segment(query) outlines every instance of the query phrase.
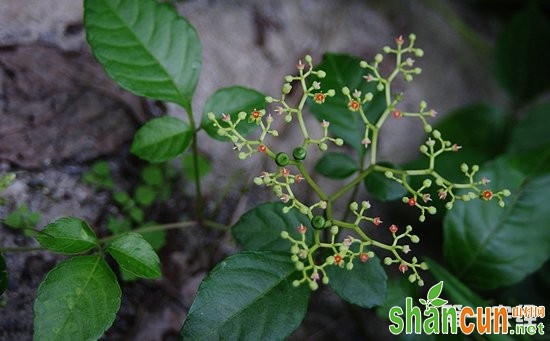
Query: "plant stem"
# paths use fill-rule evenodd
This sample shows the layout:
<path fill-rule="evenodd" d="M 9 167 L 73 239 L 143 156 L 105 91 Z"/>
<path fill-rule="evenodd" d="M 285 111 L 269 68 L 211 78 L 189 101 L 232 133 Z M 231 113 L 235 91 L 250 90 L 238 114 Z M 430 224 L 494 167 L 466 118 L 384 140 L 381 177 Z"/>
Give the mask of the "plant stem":
<path fill-rule="evenodd" d="M 330 196 L 329 199 L 330 201 L 334 201 L 337 199 L 352 188 L 352 187 L 356 185 L 363 179 L 371 173 L 374 169 L 374 168 L 371 164 L 367 169 L 362 172 L 353 180 L 349 183 L 347 184 L 338 191 Z"/>
<path fill-rule="evenodd" d="M 201 226 L 204 220 L 203 200 L 201 188 L 201 183 L 199 175 L 198 141 L 198 137 L 197 135 L 198 129 L 195 122 L 192 108 L 190 104 L 184 108 L 187 113 L 189 118 L 189 122 L 192 128 L 192 145 L 193 165 L 195 177 L 195 196 L 196 194 L 195 203 L 195 212 L 196 218 Z"/>
<path fill-rule="evenodd" d="M 6 247 L 0 248 L 0 253 L 15 252 L 21 252 L 40 251 L 46 251 L 48 250 L 42 247 L 38 246 L 36 247 Z"/>
<path fill-rule="evenodd" d="M 328 197 L 315 182 L 311 177 L 301 162 L 297 162 L 296 165 L 298 169 L 304 177 L 304 178 L 321 199 L 321 200 L 328 201 L 329 199 Z"/>

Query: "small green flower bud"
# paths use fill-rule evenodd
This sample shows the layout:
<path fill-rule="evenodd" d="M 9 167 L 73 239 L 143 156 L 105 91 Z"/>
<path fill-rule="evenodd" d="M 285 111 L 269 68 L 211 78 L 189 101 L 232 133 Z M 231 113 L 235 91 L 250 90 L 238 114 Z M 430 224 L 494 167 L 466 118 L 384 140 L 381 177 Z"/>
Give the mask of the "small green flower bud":
<path fill-rule="evenodd" d="M 277 130 L 271 130 L 270 133 L 272 136 L 277 137 L 279 134 Z"/>
<path fill-rule="evenodd" d="M 208 112 L 207 116 L 209 120 L 213 121 L 216 118 L 214 113 L 212 112 Z"/>
<path fill-rule="evenodd" d="M 506 189 L 502 190 L 502 195 L 506 197 L 510 196 L 511 194 L 510 190 Z"/>
<path fill-rule="evenodd" d="M 322 70 L 318 70 L 317 73 L 318 78 L 324 78 L 326 76 L 326 72 Z"/>
<path fill-rule="evenodd" d="M 361 204 L 364 209 L 369 209 L 371 206 L 370 202 L 368 201 L 362 201 Z"/>
<path fill-rule="evenodd" d="M 285 95 L 290 93 L 292 89 L 292 87 L 290 83 L 285 83 L 282 88 L 282 93 L 285 94 Z"/>
<path fill-rule="evenodd" d="M 319 145 L 319 149 L 322 151 L 326 151 L 328 147 L 326 143 L 322 143 L 320 144 Z"/>
<path fill-rule="evenodd" d="M 304 206 L 301 206 L 299 210 L 301 214 L 305 214 L 304 215 L 308 213 L 308 208 Z"/>
<path fill-rule="evenodd" d="M 424 129 L 426 133 L 430 133 L 432 130 L 432 126 L 428 124 L 426 124 L 425 126 L 424 124 Z"/>
<path fill-rule="evenodd" d="M 283 152 L 278 152 L 280 153 L 276 154 L 275 161 L 278 166 L 283 167 L 287 165 L 288 165 L 290 160 L 288 155 L 287 154 Z"/>
<path fill-rule="evenodd" d="M 402 202 L 404 203 L 408 203 L 409 199 L 409 198 L 405 196 L 403 197 L 402 198 Z"/>
<path fill-rule="evenodd" d="M 385 53 L 389 53 L 391 52 L 391 48 L 388 46 L 384 46 L 383 48 L 383 52 Z"/>
<path fill-rule="evenodd" d="M 416 257 L 412 257 L 412 263 L 415 264 L 416 264 L 418 260 L 417 259 Z"/>
<path fill-rule="evenodd" d="M 358 203 L 356 202 L 351 202 L 349 206 L 350 210 L 353 211 L 357 211 L 358 209 Z"/>
<path fill-rule="evenodd" d="M 295 279 L 292 283 L 293 288 L 294 287 L 298 287 L 300 285 L 300 281 L 296 280 Z"/>
<path fill-rule="evenodd" d="M 468 172 L 469 168 L 467 164 L 463 163 L 460 166 L 460 170 L 465 173 Z"/>
<path fill-rule="evenodd" d="M 379 91 L 383 91 L 384 89 L 384 85 L 382 83 L 378 83 L 377 86 L 377 90 Z"/>
<path fill-rule="evenodd" d="M 431 187 L 432 183 L 431 179 L 425 179 L 423 182 L 423 187 L 427 188 Z"/>
<path fill-rule="evenodd" d="M 241 151 L 238 155 L 239 159 L 246 159 L 247 156 L 246 153 L 242 152 Z"/>
<path fill-rule="evenodd" d="M 430 206 L 429 208 L 428 206 L 428 210 L 427 208 L 429 214 L 433 215 L 437 213 L 437 211 L 436 207 L 432 206 Z"/>
<path fill-rule="evenodd" d="M 426 221 L 425 220 L 425 215 L 420 215 L 419 217 L 419 221 L 422 222 Z"/>
<path fill-rule="evenodd" d="M 435 136 L 433 137 L 438 139 L 441 138 L 441 134 L 439 130 L 433 130 L 432 135 Z"/>
<path fill-rule="evenodd" d="M 305 159 L 307 155 L 307 150 L 301 147 L 295 147 L 293 151 L 293 158 L 298 161 L 301 161 Z"/>
<path fill-rule="evenodd" d="M 296 245 L 292 245 L 290 249 L 290 252 L 295 255 L 299 253 L 298 252 L 300 251 L 300 248 Z"/>
<path fill-rule="evenodd" d="M 448 210 L 452 209 L 453 205 L 451 202 L 449 202 L 445 204 L 445 208 Z"/>
<path fill-rule="evenodd" d="M 304 264 L 300 261 L 296 262 L 295 261 L 295 266 L 296 270 L 300 271 L 304 269 Z"/>
<path fill-rule="evenodd" d="M 415 56 L 420 57 L 422 57 L 424 53 L 424 51 L 422 49 L 418 48 L 416 48 L 414 54 L 415 52 Z"/>
<path fill-rule="evenodd" d="M 281 238 L 286 239 L 289 237 L 289 233 L 286 231 L 282 231 L 280 234 Z"/>
<path fill-rule="evenodd" d="M 372 259 L 374 256 L 375 258 L 375 256 L 374 252 L 370 251 L 366 253 L 368 254 L 366 255 L 370 258 L 368 259 Z"/>
<path fill-rule="evenodd" d="M 424 281 L 420 279 L 417 284 L 419 284 L 417 285 L 421 287 L 424 286 Z"/>
<path fill-rule="evenodd" d="M 314 228 L 318 230 L 323 229 L 325 226 L 325 219 L 323 216 L 317 215 L 318 216 L 314 216 L 311 220 L 311 224 L 313 227 Z"/>
<path fill-rule="evenodd" d="M 295 262 L 299 261 L 299 257 L 295 254 L 294 253 L 291 257 L 291 261 L 295 263 Z"/>
<path fill-rule="evenodd" d="M 384 264 L 387 265 L 391 265 L 393 262 L 391 258 L 389 257 L 385 257 L 384 260 Z"/>
<path fill-rule="evenodd" d="M 408 225 L 406 227 L 406 231 L 407 233 L 412 231 L 413 230 L 412 226 Z"/>
<path fill-rule="evenodd" d="M 410 74 L 406 74 L 404 77 L 405 81 L 410 82 L 413 80 L 413 76 Z"/>
<path fill-rule="evenodd" d="M 335 235 L 338 234 L 339 230 L 338 226 L 334 225 L 332 226 L 331 226 L 330 230 L 331 234 Z"/>
<path fill-rule="evenodd" d="M 290 211 L 290 207 L 286 206 L 282 208 L 282 212 L 285 214 L 286 214 Z"/>
<path fill-rule="evenodd" d="M 254 180 L 253 180 L 256 185 L 262 185 L 264 183 L 262 178 L 258 177 L 255 177 Z"/>
<path fill-rule="evenodd" d="M 421 102 L 419 104 L 420 109 L 422 110 L 426 108 L 427 106 L 427 104 L 425 100 L 421 100 Z"/>
<path fill-rule="evenodd" d="M 288 75 L 284 77 L 285 81 L 289 83 L 293 81 L 293 76 L 289 75 Z"/>
<path fill-rule="evenodd" d="M 433 147 L 435 144 L 435 140 L 429 139 L 424 143 L 428 146 L 431 147 Z"/>
<path fill-rule="evenodd" d="M 505 207 L 505 202 L 501 200 L 501 201 L 498 202 L 498 205 L 501 207 Z"/>
<path fill-rule="evenodd" d="M 376 63 L 381 63 L 383 60 L 383 56 L 380 54 L 376 54 L 374 59 Z"/>
<path fill-rule="evenodd" d="M 335 90 L 333 89 L 329 89 L 327 92 L 327 96 L 332 97 L 335 95 Z"/>
<path fill-rule="evenodd" d="M 348 270 L 352 270 L 353 268 L 353 263 L 350 262 L 346 264 L 346 269 Z"/>
<path fill-rule="evenodd" d="M 416 74 L 421 74 L 422 70 L 422 69 L 418 67 L 416 68 L 412 71 Z"/>
<path fill-rule="evenodd" d="M 367 92 L 369 93 L 366 93 L 365 98 L 366 101 L 371 101 L 373 98 L 373 94 L 371 92 Z"/>
<path fill-rule="evenodd" d="M 329 283 L 329 278 L 326 276 L 325 275 L 322 279 L 322 283 L 326 285 Z"/>
<path fill-rule="evenodd" d="M 411 41 L 415 41 L 416 37 L 417 36 L 413 33 L 411 33 L 410 35 L 409 33 L 409 38 Z"/>
<path fill-rule="evenodd" d="M 476 199 L 477 197 L 477 195 L 473 192 L 469 192 L 467 193 L 471 200 Z"/>
<path fill-rule="evenodd" d="M 221 136 L 225 136 L 226 134 L 226 133 L 225 129 L 221 128 L 220 127 L 217 131 L 217 134 Z"/>
<path fill-rule="evenodd" d="M 361 68 L 365 68 L 369 65 L 368 64 L 367 62 L 362 60 L 361 62 L 360 60 L 360 64 L 359 64 Z"/>
<path fill-rule="evenodd" d="M 465 194 L 461 196 L 461 199 L 466 202 L 470 201 L 471 199 L 469 195 Z"/>
<path fill-rule="evenodd" d="M 435 183 L 436 181 L 436 185 L 441 186 L 442 186 L 444 182 L 443 178 L 437 177 Z"/>
<path fill-rule="evenodd" d="M 424 270 L 428 270 L 429 268 L 427 264 L 428 263 L 423 262 L 419 264 L 420 269 Z"/>
<path fill-rule="evenodd" d="M 414 274 L 412 274 L 408 276 L 408 280 L 410 283 L 414 283 L 416 280 L 416 275 Z"/>
<path fill-rule="evenodd" d="M 265 102 L 268 103 L 272 103 L 274 100 L 274 98 L 270 96 L 266 96 L 265 98 Z"/>
<path fill-rule="evenodd" d="M 416 235 L 411 235 L 410 238 L 411 242 L 416 244 L 417 243 L 420 241 L 419 237 Z"/>
<path fill-rule="evenodd" d="M 392 179 L 390 178 L 393 178 L 393 174 L 394 176 L 393 172 L 389 171 L 387 171 L 383 174 L 387 177 L 386 178 Z"/>
<path fill-rule="evenodd" d="M 472 172 L 474 172 L 474 173 L 479 171 L 479 166 L 477 165 L 473 165 L 472 168 Z"/>
<path fill-rule="evenodd" d="M 311 55 L 306 55 L 304 58 L 307 63 L 311 63 L 312 62 L 312 58 Z"/>
<path fill-rule="evenodd" d="M 419 148 L 420 152 L 425 153 L 429 152 L 428 151 L 428 147 L 425 145 L 421 145 Z"/>
<path fill-rule="evenodd" d="M 348 96 L 350 93 L 350 91 L 348 87 L 343 87 L 342 90 L 343 95 Z"/>
<path fill-rule="evenodd" d="M 343 139 L 339 138 L 335 139 L 335 144 L 338 146 L 342 146 L 344 143 Z"/>
<path fill-rule="evenodd" d="M 289 115 L 286 115 L 284 119 L 286 123 L 290 123 L 292 119 L 292 118 L 291 114 L 287 114 Z"/>
<path fill-rule="evenodd" d="M 318 284 L 314 281 L 309 281 L 309 286 L 312 291 L 314 291 L 318 289 Z"/>
<path fill-rule="evenodd" d="M 243 111 L 242 111 L 238 113 L 238 118 L 239 120 L 243 120 L 246 119 L 247 113 Z"/>
<path fill-rule="evenodd" d="M 326 262 L 329 266 L 330 265 L 334 264 L 335 260 L 334 256 L 330 256 L 326 258 Z"/>

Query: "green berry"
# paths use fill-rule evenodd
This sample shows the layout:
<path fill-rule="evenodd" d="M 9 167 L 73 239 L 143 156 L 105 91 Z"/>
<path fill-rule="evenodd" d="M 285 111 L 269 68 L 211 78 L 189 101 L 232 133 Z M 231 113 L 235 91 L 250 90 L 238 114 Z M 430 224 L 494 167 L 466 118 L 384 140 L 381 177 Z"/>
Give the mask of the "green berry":
<path fill-rule="evenodd" d="M 318 78 L 324 78 L 326 76 L 326 72 L 322 70 L 318 70 L 317 73 Z"/>
<path fill-rule="evenodd" d="M 422 57 L 424 53 L 424 51 L 422 49 L 418 48 L 415 51 L 415 55 L 418 57 Z"/>
<path fill-rule="evenodd" d="M 393 262 L 391 258 L 389 257 L 385 257 L 384 260 L 384 264 L 387 265 L 391 265 Z"/>
<path fill-rule="evenodd" d="M 322 283 L 326 285 L 329 283 L 329 278 L 326 276 L 325 275 L 322 279 Z"/>
<path fill-rule="evenodd" d="M 286 231 L 282 231 L 281 234 L 280 234 L 283 239 L 287 239 L 289 237 L 289 233 Z"/>
<path fill-rule="evenodd" d="M 348 96 L 350 93 L 350 91 L 348 87 L 343 87 L 342 90 L 343 95 Z"/>
<path fill-rule="evenodd" d="M 287 154 L 283 152 L 278 152 L 280 153 L 276 154 L 275 161 L 277 165 L 283 167 L 287 165 L 288 165 L 290 160 L 288 155 Z"/>
<path fill-rule="evenodd" d="M 329 89 L 326 94 L 327 94 L 328 97 L 333 97 L 335 94 L 335 90 L 333 89 Z"/>
<path fill-rule="evenodd" d="M 376 54 L 374 59 L 376 63 L 381 63 L 383 60 L 383 56 L 380 54 Z"/>
<path fill-rule="evenodd" d="M 294 287 L 298 287 L 300 285 L 300 281 L 296 280 L 295 279 L 292 283 L 293 288 Z"/>
<path fill-rule="evenodd" d="M 346 264 L 346 269 L 348 270 L 352 270 L 353 268 L 353 263 L 350 262 Z"/>
<path fill-rule="evenodd" d="M 310 289 L 313 291 L 317 290 L 318 288 L 318 284 L 314 281 L 310 281 L 309 284 Z"/>
<path fill-rule="evenodd" d="M 410 283 L 414 283 L 416 280 L 416 275 L 414 274 L 412 274 L 408 276 L 408 280 Z"/>
<path fill-rule="evenodd" d="M 416 235 L 411 235 L 410 238 L 411 242 L 416 244 L 417 243 L 420 241 L 419 237 Z"/>
<path fill-rule="evenodd" d="M 301 271 L 304 269 L 304 263 L 303 263 L 299 261 L 295 263 L 295 266 L 296 270 Z"/>
<path fill-rule="evenodd" d="M 431 179 L 425 179 L 423 182 L 423 187 L 428 188 L 432 185 L 432 183 Z"/>
<path fill-rule="evenodd" d="M 308 63 L 311 63 L 312 62 L 312 58 L 311 55 L 306 55 L 305 57 L 305 61 Z"/>
<path fill-rule="evenodd" d="M 391 51 L 391 48 L 388 46 L 384 46 L 383 48 L 383 52 L 388 53 L 392 52 Z"/>
<path fill-rule="evenodd" d="M 425 262 L 423 262 L 419 264 L 420 269 L 424 270 L 428 270 L 429 267 L 428 266 Z"/>
<path fill-rule="evenodd" d="M 368 65 L 369 64 L 365 61 L 361 61 L 360 63 L 360 67 L 362 68 L 366 68 Z"/>
<path fill-rule="evenodd" d="M 262 185 L 263 183 L 263 179 L 259 177 L 255 177 L 253 180 L 256 185 Z"/>
<path fill-rule="evenodd" d="M 305 159 L 307 154 L 307 150 L 301 147 L 295 147 L 293 151 L 293 158 L 298 161 L 301 161 Z"/>
<path fill-rule="evenodd" d="M 338 234 L 339 230 L 338 226 L 334 225 L 333 226 L 332 225 L 330 229 L 331 233 L 331 234 L 335 235 Z"/>
<path fill-rule="evenodd" d="M 433 137 L 438 139 L 441 138 L 441 134 L 439 130 L 433 130 L 432 135 L 435 136 Z"/>
<path fill-rule="evenodd" d="M 319 149 L 322 151 L 326 151 L 328 149 L 328 145 L 325 143 L 320 143 L 319 145 Z"/>
<path fill-rule="evenodd" d="M 318 216 L 314 216 L 311 220 L 311 224 L 313 227 L 314 228 L 318 230 L 323 229 L 325 226 L 325 219 L 323 216 L 317 215 Z"/>
<path fill-rule="evenodd" d="M 290 249 L 290 252 L 295 255 L 296 253 L 297 255 L 300 250 L 300 248 L 296 245 L 292 245 Z"/>
<path fill-rule="evenodd" d="M 511 194 L 510 190 L 506 189 L 504 189 L 503 191 L 502 189 L 502 194 L 506 197 L 510 196 Z"/>
<path fill-rule="evenodd" d="M 452 209 L 453 205 L 451 202 L 449 202 L 445 204 L 445 208 L 448 210 Z"/>
<path fill-rule="evenodd" d="M 422 222 L 426 221 L 425 220 L 425 215 L 420 215 L 419 217 L 419 221 Z"/>
<path fill-rule="evenodd" d="M 282 93 L 286 95 L 287 94 L 289 94 L 292 89 L 292 87 L 290 83 L 285 83 L 282 88 Z"/>
<path fill-rule="evenodd" d="M 377 86 L 377 90 L 379 91 L 383 91 L 384 89 L 384 85 L 382 83 L 378 83 Z"/>
<path fill-rule="evenodd" d="M 344 143 L 343 139 L 339 138 L 336 138 L 335 140 L 335 144 L 338 146 L 342 146 Z"/>
<path fill-rule="evenodd" d="M 437 210 L 434 206 L 430 206 L 429 208 L 428 206 L 428 210 L 427 208 L 429 214 L 433 215 L 436 214 Z"/>
<path fill-rule="evenodd" d="M 246 118 L 247 114 L 246 112 L 242 111 L 238 113 L 238 119 L 240 120 L 244 120 Z"/>
<path fill-rule="evenodd" d="M 295 262 L 299 261 L 299 257 L 297 255 L 293 254 L 291 257 L 291 261 L 295 263 Z"/>
<path fill-rule="evenodd" d="M 350 210 L 353 211 L 357 211 L 358 209 L 358 203 L 356 202 L 351 202 L 349 206 Z"/>

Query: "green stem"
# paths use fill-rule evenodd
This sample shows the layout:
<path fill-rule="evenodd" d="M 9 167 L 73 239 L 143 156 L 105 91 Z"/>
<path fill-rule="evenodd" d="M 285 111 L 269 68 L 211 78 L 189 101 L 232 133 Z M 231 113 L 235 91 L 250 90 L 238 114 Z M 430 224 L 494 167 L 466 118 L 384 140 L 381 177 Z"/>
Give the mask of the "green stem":
<path fill-rule="evenodd" d="M 296 165 L 298 169 L 304 177 L 304 178 L 312 188 L 317 194 L 321 200 L 328 201 L 329 201 L 329 198 L 315 182 L 311 177 L 306 169 L 301 162 L 297 162 Z"/>
<path fill-rule="evenodd" d="M 335 201 L 345 193 L 350 190 L 353 186 L 357 185 L 360 181 L 370 174 L 374 169 L 372 165 L 362 172 L 353 180 L 349 183 L 347 184 L 335 193 L 331 195 L 328 199 L 330 201 Z"/>
<path fill-rule="evenodd" d="M 4 248 L 0 248 L 0 253 L 15 252 L 21 252 L 40 251 L 46 251 L 48 250 L 42 247 L 2 247 Z"/>
<path fill-rule="evenodd" d="M 198 137 L 197 135 L 198 129 L 196 125 L 191 105 L 184 107 L 188 115 L 189 121 L 192 128 L 192 145 L 193 165 L 195 177 L 195 213 L 198 221 L 201 226 L 204 220 L 203 200 L 201 188 L 201 183 L 199 175 L 199 162 L 198 141 Z"/>

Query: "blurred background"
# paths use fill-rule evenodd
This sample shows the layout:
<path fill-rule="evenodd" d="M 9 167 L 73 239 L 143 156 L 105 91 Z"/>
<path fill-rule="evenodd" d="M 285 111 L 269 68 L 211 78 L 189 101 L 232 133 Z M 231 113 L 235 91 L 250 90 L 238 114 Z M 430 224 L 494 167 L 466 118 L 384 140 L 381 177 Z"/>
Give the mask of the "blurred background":
<path fill-rule="evenodd" d="M 148 165 L 128 153 L 134 132 L 147 120 L 165 114 L 186 117 L 176 106 L 133 96 L 111 81 L 89 51 L 82 21 L 82 2 L 71 0 L 0 0 L 0 173 L 16 172 L 16 181 L 2 193 L 0 247 L 10 248 L 38 246 L 17 227 L 41 227 L 63 215 L 83 217 L 102 235 L 153 222 L 166 223 L 188 219 L 193 207 L 193 184 L 186 161 L 160 166 Z M 481 0 L 361 1 L 314 0 L 292 1 L 236 1 L 197 0 L 169 2 L 197 28 L 203 49 L 203 67 L 193 105 L 198 120 L 206 99 L 220 86 L 243 85 L 277 97 L 285 75 L 294 73 L 296 62 L 309 53 L 318 64 L 327 52 L 345 53 L 369 60 L 385 46 L 392 44 L 396 36 L 416 33 L 418 45 L 426 54 L 415 63 L 424 70 L 412 83 L 397 82 L 396 90 L 405 92 L 404 107 L 416 108 L 422 99 L 439 113 L 432 123 L 441 122 L 466 106 L 484 104 L 467 110 L 472 117 L 498 109 L 518 121 L 534 107 L 547 103 L 549 90 L 548 1 Z M 125 277 L 122 308 L 105 340 L 175 340 L 201 280 L 218 261 L 239 250 L 229 232 L 194 228 L 152 236 L 161 256 L 164 277 L 157 281 L 135 281 Z M 274 200 L 270 191 L 252 185 L 252 178 L 268 167 L 261 161 L 238 162 L 231 145 L 210 139 L 205 133 L 200 135 L 200 149 L 205 161 L 204 189 L 206 210 L 219 222 L 230 226 L 248 209 L 260 202 Z M 304 324 L 291 336 L 292 340 L 344 340 L 391 339 L 382 313 L 349 305 L 325 289 L 315 292 Z M 0 308 L 0 340 L 28 340 L 32 338 L 32 308 L 36 290 L 45 275 L 62 257 L 40 251 L 4 254 L 11 279 Z M 382 132 L 379 158 L 403 165 L 418 158 L 418 147 L 426 137 L 421 125 L 411 120 L 400 122 L 390 121 Z M 416 253 L 442 260 L 441 216 L 428 220 L 422 245 Z M 493 124 L 489 119 L 462 126 L 460 120 L 449 123 L 458 135 L 472 136 Z M 485 136 L 484 145 L 496 145 L 489 154 L 477 156 L 480 163 L 501 153 L 505 138 Z M 399 204 L 390 203 L 381 213 L 410 219 Z M 156 197 L 149 202 L 136 192 L 145 185 L 155 186 Z M 298 137 L 286 131 L 279 148 L 291 148 Z M 517 27 L 536 32 L 512 44 Z M 484 292 L 490 300 L 498 300 L 502 292 Z M 341 185 L 325 179 L 318 180 L 333 189 Z M 521 14 L 533 19 L 516 23 Z M 133 207 L 121 194 L 125 193 L 133 199 Z M 364 188 L 357 197 L 368 198 Z M 550 129 L 547 118 L 540 125 Z M 541 228 L 550 231 L 547 221 Z"/>

